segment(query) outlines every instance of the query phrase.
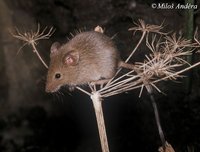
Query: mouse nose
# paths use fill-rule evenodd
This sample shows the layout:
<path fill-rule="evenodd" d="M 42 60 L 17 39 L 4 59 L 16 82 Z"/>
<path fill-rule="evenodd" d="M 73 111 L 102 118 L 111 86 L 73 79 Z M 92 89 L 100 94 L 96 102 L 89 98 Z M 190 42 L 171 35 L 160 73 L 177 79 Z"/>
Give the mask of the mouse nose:
<path fill-rule="evenodd" d="M 48 85 L 46 85 L 45 90 L 45 92 L 50 93 L 51 91 L 51 90 Z"/>
<path fill-rule="evenodd" d="M 45 92 L 49 93 L 53 93 L 54 91 L 52 90 L 54 90 L 52 86 L 53 85 L 46 84 L 45 91 Z"/>
<path fill-rule="evenodd" d="M 51 84 L 47 83 L 45 89 L 46 92 L 48 93 L 52 93 L 57 92 L 60 88 L 60 86 L 59 85 Z"/>

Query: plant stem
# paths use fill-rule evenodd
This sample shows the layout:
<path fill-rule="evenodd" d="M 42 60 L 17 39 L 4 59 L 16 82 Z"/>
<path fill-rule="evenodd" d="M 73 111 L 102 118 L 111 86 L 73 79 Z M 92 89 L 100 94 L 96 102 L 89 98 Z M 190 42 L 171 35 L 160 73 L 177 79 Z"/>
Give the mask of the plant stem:
<path fill-rule="evenodd" d="M 144 31 L 143 30 L 142 35 L 139 41 L 132 52 L 131 53 L 125 61 L 125 63 L 127 63 L 133 55 L 138 48 L 139 46 L 142 42 L 146 34 L 146 31 Z"/>
<path fill-rule="evenodd" d="M 104 119 L 102 105 L 102 101 L 99 93 L 97 92 L 93 92 L 92 96 L 91 94 L 91 100 L 92 98 L 94 108 L 97 121 L 98 128 L 100 140 L 101 144 L 102 152 L 109 152 L 109 148 L 107 139 L 107 135 L 106 132 Z"/>
<path fill-rule="evenodd" d="M 36 48 L 34 43 L 31 43 L 32 46 L 34 50 L 33 50 L 35 54 L 36 52 L 36 56 L 37 55 L 39 59 L 46 68 L 48 69 L 48 66 L 47 65 L 42 58 Z"/>
<path fill-rule="evenodd" d="M 194 21 L 194 10 L 192 9 L 186 9 L 185 12 L 185 30 L 184 28 L 185 37 L 188 39 L 193 39 L 193 35 Z M 187 95 L 189 93 L 190 93 L 192 82 L 192 77 L 191 79 L 192 73 L 193 72 L 189 72 L 188 74 L 188 78 L 186 78 L 185 84 L 186 90 Z M 192 64 L 193 55 L 188 55 L 186 59 L 189 64 Z M 188 4 L 194 5 L 194 0 L 185 0 L 185 6 L 188 2 Z"/>
<path fill-rule="evenodd" d="M 77 89 L 86 94 L 90 96 L 91 96 L 91 94 L 85 90 L 80 87 L 76 86 Z"/>
<path fill-rule="evenodd" d="M 153 95 L 152 87 L 150 85 L 146 85 L 147 90 L 150 97 L 151 102 L 153 107 L 155 117 L 158 130 L 159 134 L 162 144 L 162 146 L 165 152 L 166 146 L 166 142 L 165 138 L 161 125 L 159 114 L 157 105 L 155 99 Z"/>

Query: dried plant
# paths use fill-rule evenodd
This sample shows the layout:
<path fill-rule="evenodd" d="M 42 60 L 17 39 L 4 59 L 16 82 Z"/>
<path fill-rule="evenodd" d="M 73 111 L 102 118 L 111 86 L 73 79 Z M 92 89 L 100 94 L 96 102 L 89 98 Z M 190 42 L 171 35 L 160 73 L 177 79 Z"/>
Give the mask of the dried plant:
<path fill-rule="evenodd" d="M 157 124 L 161 140 L 163 145 L 164 150 L 167 143 L 166 143 L 163 132 L 161 127 L 159 118 L 158 111 L 153 94 L 153 90 L 157 90 L 158 92 L 162 92 L 157 85 L 158 82 L 165 80 L 177 80 L 177 78 L 183 77 L 182 73 L 195 67 L 200 65 L 200 62 L 190 65 L 183 57 L 190 55 L 194 48 L 200 47 L 200 43 L 197 37 L 197 30 L 194 37 L 195 43 L 191 43 L 193 41 L 184 39 L 180 34 L 178 37 L 176 33 L 169 35 L 169 33 L 162 32 L 163 28 L 164 28 L 163 23 L 160 25 L 152 25 L 146 24 L 143 20 L 139 20 L 139 22 L 134 24 L 135 26 L 128 30 L 134 33 L 138 31 L 142 33 L 141 37 L 133 50 L 128 57 L 125 62 L 128 62 L 143 41 L 147 42 L 146 43 L 147 50 L 149 50 L 149 54 L 144 55 L 144 62 L 136 62 L 134 65 L 134 70 L 129 71 L 121 76 L 120 73 L 120 68 L 114 77 L 110 81 L 105 84 L 100 86 L 94 85 L 91 81 L 88 84 L 90 91 L 84 89 L 78 86 L 76 88 L 86 94 L 90 96 L 93 102 L 97 120 L 102 149 L 103 152 L 109 152 L 109 149 L 104 121 L 102 108 L 101 104 L 104 98 L 128 91 L 140 88 L 140 92 L 139 96 L 141 96 L 145 87 L 151 98 L 154 109 Z M 45 35 L 46 27 L 41 33 L 39 26 L 37 32 L 30 32 L 20 33 L 16 28 L 16 34 L 12 34 L 14 37 L 26 42 L 24 45 L 29 44 L 33 47 L 34 53 L 35 51 L 46 68 L 47 66 L 41 58 L 36 48 L 37 41 L 43 39 L 48 39 L 53 33 L 54 31 L 52 27 Z"/>
<path fill-rule="evenodd" d="M 47 32 L 47 27 L 45 27 L 42 31 L 40 28 L 40 24 L 38 24 L 37 29 L 37 31 L 35 32 L 32 31 L 28 32 L 20 32 L 16 27 L 14 32 L 10 31 L 13 37 L 14 37 L 25 42 L 19 50 L 18 53 L 24 46 L 29 45 L 31 45 L 33 49 L 33 52 L 36 53 L 36 54 L 42 63 L 46 68 L 48 68 L 47 64 L 44 61 L 36 48 L 37 42 L 40 40 L 45 39 L 49 39 L 55 31 L 52 26 Z"/>
<path fill-rule="evenodd" d="M 144 20 L 139 19 L 139 23 L 134 22 L 136 23 L 133 24 L 137 25 L 131 28 L 129 28 L 129 31 L 134 31 L 134 33 L 137 31 L 148 32 L 146 33 L 152 32 L 150 33 L 155 33 L 163 35 L 164 35 L 168 34 L 161 31 L 164 27 L 163 25 L 164 21 L 161 25 L 156 25 L 146 24 L 144 21 Z"/>

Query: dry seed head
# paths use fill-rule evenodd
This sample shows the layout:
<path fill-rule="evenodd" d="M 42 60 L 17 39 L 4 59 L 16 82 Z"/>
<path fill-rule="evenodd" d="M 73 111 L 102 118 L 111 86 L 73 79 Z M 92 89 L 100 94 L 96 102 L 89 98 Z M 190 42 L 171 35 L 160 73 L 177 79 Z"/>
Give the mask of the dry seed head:
<path fill-rule="evenodd" d="M 49 39 L 51 36 L 55 31 L 52 26 L 49 30 L 50 31 L 47 31 L 47 27 L 45 27 L 41 32 L 40 29 L 40 25 L 38 24 L 37 30 L 38 31 L 34 32 L 32 30 L 28 32 L 24 32 L 24 33 L 19 31 L 16 27 L 15 31 L 16 29 L 15 33 L 17 34 L 15 34 L 11 32 L 12 36 L 20 40 L 25 41 L 25 42 L 19 50 L 18 52 L 19 54 L 19 52 L 23 47 L 27 45 L 31 45 L 33 49 L 33 52 L 37 55 L 39 59 L 46 68 L 48 69 L 48 66 L 47 65 L 42 58 L 39 53 L 36 47 L 37 43 L 37 41 L 44 39 Z"/>
<path fill-rule="evenodd" d="M 176 51 L 177 47 L 178 48 L 193 47 L 195 45 L 190 41 L 192 40 L 188 40 L 184 38 L 183 37 L 182 35 L 178 36 L 176 35 L 178 34 L 174 33 L 173 34 L 169 36 L 169 35 L 165 37 L 167 45 L 171 48 L 172 51 Z"/>
<path fill-rule="evenodd" d="M 164 22 L 159 25 L 154 25 L 146 24 L 144 21 L 144 20 L 139 19 L 139 22 L 138 23 L 134 22 L 135 27 L 130 28 L 127 30 L 132 31 L 136 31 L 134 32 L 139 31 L 140 31 L 148 33 L 151 32 L 151 33 L 155 33 L 163 35 L 164 35 L 168 34 L 160 31 L 164 28 L 163 24 Z"/>
<path fill-rule="evenodd" d="M 19 31 L 16 27 L 15 30 L 15 34 L 12 32 L 11 31 L 12 36 L 20 40 L 25 41 L 25 44 L 23 46 L 30 44 L 30 45 L 34 44 L 34 45 L 38 44 L 36 42 L 43 39 L 49 39 L 55 31 L 53 27 L 51 27 L 47 32 L 47 27 L 45 27 L 41 32 L 40 25 L 41 24 L 38 24 L 36 32 L 33 32 L 32 30 L 28 32 L 24 32 L 24 33 Z"/>

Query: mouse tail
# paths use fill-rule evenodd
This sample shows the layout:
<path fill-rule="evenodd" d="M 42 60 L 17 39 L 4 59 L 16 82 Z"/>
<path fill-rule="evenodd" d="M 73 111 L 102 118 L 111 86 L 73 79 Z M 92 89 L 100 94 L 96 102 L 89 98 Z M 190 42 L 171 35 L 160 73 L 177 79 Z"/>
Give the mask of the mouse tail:
<path fill-rule="evenodd" d="M 129 70 L 134 70 L 135 68 L 134 69 L 134 64 L 125 63 L 124 61 L 120 61 L 118 65 L 118 67 L 122 68 L 131 69 Z"/>

